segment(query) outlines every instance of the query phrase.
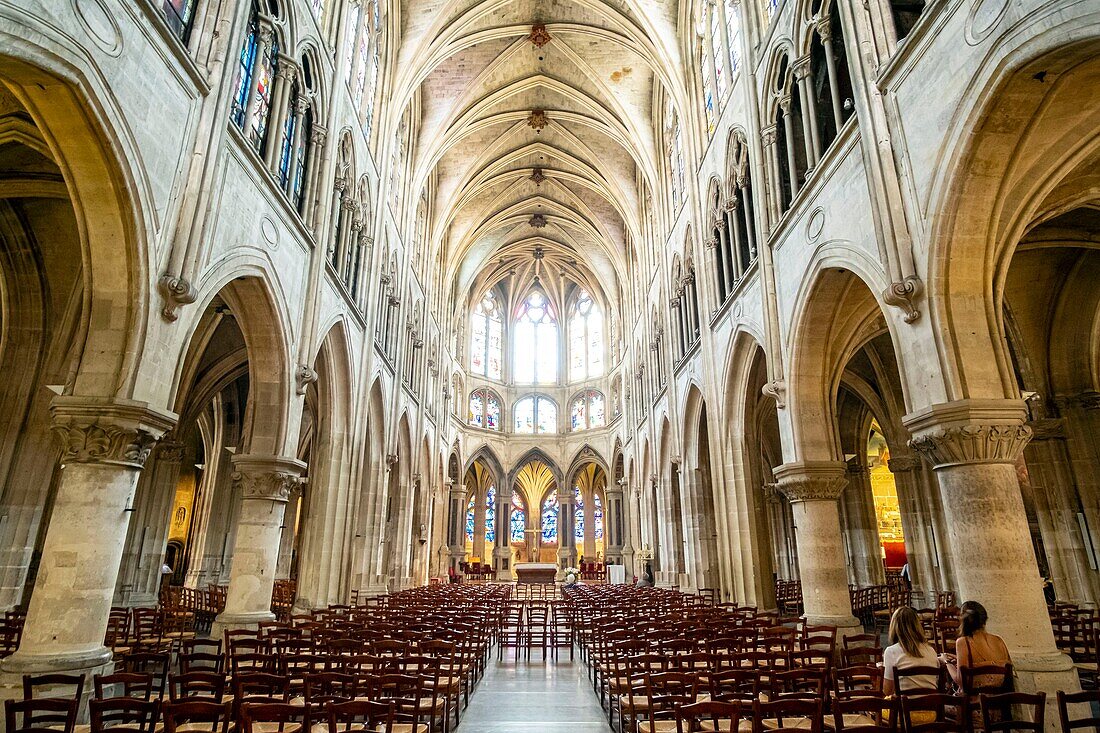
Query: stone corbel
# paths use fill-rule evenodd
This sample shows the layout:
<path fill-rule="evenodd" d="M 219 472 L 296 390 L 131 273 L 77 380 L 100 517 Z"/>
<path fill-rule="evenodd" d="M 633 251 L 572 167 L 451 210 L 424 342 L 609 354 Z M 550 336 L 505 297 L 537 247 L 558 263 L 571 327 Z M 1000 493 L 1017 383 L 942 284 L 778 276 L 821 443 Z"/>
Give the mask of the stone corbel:
<path fill-rule="evenodd" d="M 893 282 L 883 291 L 882 296 L 885 303 L 902 310 L 905 314 L 903 320 L 910 324 L 916 322 L 921 316 L 920 310 L 916 308 L 915 303 L 923 291 L 923 283 L 917 276 L 912 275 L 899 282 Z"/>
<path fill-rule="evenodd" d="M 765 384 L 762 388 L 762 394 L 775 400 L 777 408 L 782 409 L 786 409 L 786 385 L 785 380 L 774 380 Z"/>
<path fill-rule="evenodd" d="M 299 365 L 296 371 L 296 393 L 299 395 L 305 395 L 309 385 L 317 382 L 319 377 L 317 371 L 311 367 L 306 365 Z"/>
<path fill-rule="evenodd" d="M 161 315 L 167 322 L 175 322 L 179 316 L 179 311 L 182 306 L 194 303 L 199 293 L 189 281 L 181 277 L 171 276 L 166 274 L 158 280 L 158 287 L 164 300 L 164 304 L 161 310 Z"/>

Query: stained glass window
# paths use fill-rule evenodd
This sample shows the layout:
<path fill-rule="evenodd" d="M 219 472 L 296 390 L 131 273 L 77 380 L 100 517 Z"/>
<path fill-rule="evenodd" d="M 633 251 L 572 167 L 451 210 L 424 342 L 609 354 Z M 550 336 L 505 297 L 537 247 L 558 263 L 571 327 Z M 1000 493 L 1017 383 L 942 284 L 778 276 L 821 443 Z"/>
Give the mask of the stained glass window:
<path fill-rule="evenodd" d="M 570 345 L 570 379 L 576 381 L 600 377 L 603 373 L 604 341 L 602 313 L 587 292 L 581 291 L 574 305 L 569 323 Z"/>
<path fill-rule="evenodd" d="M 553 433 L 557 431 L 557 406 L 550 398 L 542 396 L 530 396 L 520 400 L 513 406 L 514 424 L 514 431 L 519 434 L 548 433 Z"/>
<path fill-rule="evenodd" d="M 543 544 L 556 544 L 558 540 L 558 527 L 559 505 L 556 493 L 552 492 L 543 503 L 543 507 L 541 515 L 541 536 Z"/>
<path fill-rule="evenodd" d="M 468 541 L 472 542 L 474 535 L 475 514 L 474 509 L 475 502 L 473 496 L 471 496 L 468 505 L 466 516 L 466 536 Z"/>
<path fill-rule="evenodd" d="M 570 414 L 571 418 L 571 430 L 578 431 L 605 426 L 606 413 L 605 406 L 605 398 L 601 392 L 594 390 L 587 390 L 575 398 L 571 404 Z"/>
<path fill-rule="evenodd" d="M 717 118 L 717 109 L 712 72 L 712 57 L 708 52 L 705 42 L 700 38 L 699 50 L 701 65 L 701 73 L 703 89 L 703 99 L 708 135 L 712 135 L 716 128 Z"/>
<path fill-rule="evenodd" d="M 583 497 L 580 491 L 579 487 L 575 487 L 575 501 L 574 524 L 574 533 L 575 537 L 578 541 L 583 542 L 584 536 L 584 504 Z"/>
<path fill-rule="evenodd" d="M 495 512 L 496 494 L 495 485 L 488 488 L 486 499 L 486 541 L 489 543 L 495 543 Z"/>
<path fill-rule="evenodd" d="M 517 491 L 513 491 L 512 496 L 512 506 L 510 520 L 510 541 L 514 543 L 521 543 L 525 541 L 526 518 L 526 514 Z"/>
<path fill-rule="evenodd" d="M 501 427 L 500 419 L 501 413 L 500 400 L 494 392 L 486 388 L 481 388 L 470 394 L 470 409 L 468 423 L 473 426 L 491 430 L 499 431 Z"/>
<path fill-rule="evenodd" d="M 345 56 L 345 80 L 350 88 L 354 70 L 354 64 L 356 57 L 355 53 L 361 32 L 360 23 L 362 12 L 361 4 L 357 3 L 352 3 L 350 8 L 348 24 L 348 36 L 347 50 Z"/>
<path fill-rule="evenodd" d="M 672 204 L 679 205 L 682 201 L 684 190 L 684 175 L 681 134 L 678 118 L 670 99 L 666 104 L 665 120 L 666 124 L 665 130 L 666 136 L 665 144 L 671 182 Z"/>
<path fill-rule="evenodd" d="M 311 0 L 310 2 L 312 11 L 314 15 L 317 19 L 321 19 L 324 11 L 324 6 L 325 0 Z"/>
<path fill-rule="evenodd" d="M 501 373 L 503 338 L 502 330 L 503 324 L 496 295 L 493 291 L 487 291 L 474 310 L 471 319 L 471 342 L 470 349 L 471 369 L 473 373 L 493 379 L 501 379 Z"/>
<path fill-rule="evenodd" d="M 515 369 L 515 382 L 522 384 L 541 384 L 552 383 L 557 380 L 558 358 L 558 334 L 557 323 L 551 305 L 543 293 L 537 290 L 530 293 L 521 306 L 516 322 L 513 350 Z"/>
<path fill-rule="evenodd" d="M 165 0 L 163 5 L 167 24 L 174 34 L 183 42 L 187 43 L 192 26 L 197 0 Z"/>
<path fill-rule="evenodd" d="M 778 9 L 780 0 L 759 0 L 763 15 L 764 25 L 767 26 L 775 15 Z"/>
<path fill-rule="evenodd" d="M 239 57 L 236 73 L 236 81 L 231 113 L 231 119 L 238 128 L 243 130 L 245 122 L 255 63 L 256 56 L 259 50 L 258 19 L 254 7 L 253 13 L 248 26 L 246 38 Z"/>
<path fill-rule="evenodd" d="M 594 496 L 594 536 L 596 540 L 602 540 L 604 536 L 603 507 L 599 494 L 597 492 Z"/>
<path fill-rule="evenodd" d="M 723 33 L 721 10 L 717 4 L 709 8 L 710 24 L 710 40 L 716 84 L 716 89 L 720 104 L 724 103 L 727 87 L 725 72 L 725 64 L 726 58 L 724 41 L 722 37 Z"/>
<path fill-rule="evenodd" d="M 726 39 L 728 46 L 730 71 L 731 75 L 739 68 L 739 51 L 741 22 L 737 0 L 724 0 L 724 4 L 726 28 Z"/>

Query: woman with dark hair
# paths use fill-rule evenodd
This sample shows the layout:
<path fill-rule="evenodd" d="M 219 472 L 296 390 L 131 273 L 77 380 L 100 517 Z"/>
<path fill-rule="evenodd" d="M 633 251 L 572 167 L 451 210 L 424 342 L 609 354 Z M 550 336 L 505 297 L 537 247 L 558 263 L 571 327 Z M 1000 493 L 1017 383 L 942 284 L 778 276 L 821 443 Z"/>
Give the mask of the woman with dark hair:
<path fill-rule="evenodd" d="M 1002 638 L 985 630 L 988 614 L 985 608 L 977 601 L 967 601 L 960 607 L 960 636 L 956 642 L 956 652 L 954 656 L 945 655 L 944 661 L 952 678 L 959 687 L 963 685 L 962 670 L 988 665 L 1005 666 L 1012 662 L 1007 646 Z M 1005 683 L 1004 674 L 976 675 L 972 684 L 983 688 L 996 687 Z"/>

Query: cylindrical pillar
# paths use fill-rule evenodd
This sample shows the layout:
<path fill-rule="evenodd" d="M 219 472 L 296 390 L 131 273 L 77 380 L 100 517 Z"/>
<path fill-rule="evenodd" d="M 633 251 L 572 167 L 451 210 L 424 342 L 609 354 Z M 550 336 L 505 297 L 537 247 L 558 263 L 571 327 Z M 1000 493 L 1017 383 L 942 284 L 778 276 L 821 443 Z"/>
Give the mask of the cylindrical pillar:
<path fill-rule="evenodd" d="M 575 511 L 575 503 L 574 492 L 563 490 L 558 491 L 559 512 L 558 521 L 558 555 L 560 567 L 575 567 L 577 560 L 574 517 Z"/>
<path fill-rule="evenodd" d="M 808 623 L 838 626 L 840 633 L 859 633 L 860 625 L 852 614 L 839 516 L 838 500 L 847 485 L 846 466 L 843 462 L 821 461 L 790 463 L 778 467 L 773 471 L 781 490 L 791 503 L 799 554 L 798 558 L 806 619 Z"/>
<path fill-rule="evenodd" d="M 260 622 L 274 619 L 271 606 L 284 514 L 291 492 L 300 483 L 305 464 L 295 459 L 278 456 L 244 454 L 234 456 L 232 480 L 240 492 L 241 502 L 225 609 L 218 617 L 212 631 L 213 638 L 219 638 L 224 629 L 253 628 Z"/>
<path fill-rule="evenodd" d="M 53 430 L 61 444 L 61 473 L 19 649 L 0 663 L 5 672 L 21 674 L 66 670 L 95 670 L 111 663 L 112 653 L 103 643 L 117 580 L 137 479 L 156 441 L 175 424 L 175 416 L 141 402 L 58 396 L 51 404 Z"/>
<path fill-rule="evenodd" d="M 960 559 L 955 568 L 961 601 L 979 600 L 989 612 L 989 630 L 1004 637 L 1015 667 L 1018 689 L 1025 691 L 1044 690 L 1053 701 L 1055 690 L 1077 690 L 1079 684 L 1072 660 L 1056 648 L 1017 477 L 1017 464 L 1032 432 L 1024 423 L 1027 409 L 1022 401 L 989 399 L 937 404 L 906 416 L 905 423 L 914 436 L 910 443 L 933 467 L 943 501 L 952 550 Z"/>

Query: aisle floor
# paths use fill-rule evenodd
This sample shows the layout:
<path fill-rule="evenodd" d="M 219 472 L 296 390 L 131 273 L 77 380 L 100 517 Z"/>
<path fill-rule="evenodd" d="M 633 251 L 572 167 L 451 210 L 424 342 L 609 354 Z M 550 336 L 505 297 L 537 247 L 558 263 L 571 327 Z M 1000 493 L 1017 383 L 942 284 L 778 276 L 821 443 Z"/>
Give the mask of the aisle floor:
<path fill-rule="evenodd" d="M 579 659 L 570 662 L 566 652 L 555 662 L 549 659 L 543 662 L 536 653 L 531 661 L 515 661 L 512 655 L 506 652 L 504 661 L 492 660 L 483 679 L 474 692 L 458 729 L 458 733 L 514 733 L 518 731 L 556 733 L 606 733 L 609 729 L 605 715 L 592 688 L 586 669 Z"/>

